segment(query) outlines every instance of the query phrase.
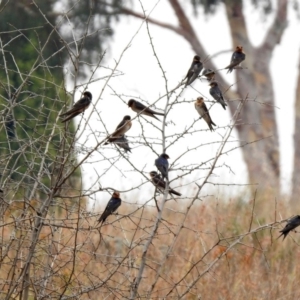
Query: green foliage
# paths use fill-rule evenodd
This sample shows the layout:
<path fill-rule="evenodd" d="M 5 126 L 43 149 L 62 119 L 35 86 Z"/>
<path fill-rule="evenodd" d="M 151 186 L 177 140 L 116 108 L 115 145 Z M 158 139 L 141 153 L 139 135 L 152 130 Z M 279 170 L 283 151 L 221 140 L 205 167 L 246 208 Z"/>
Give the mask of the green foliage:
<path fill-rule="evenodd" d="M 80 51 L 81 59 L 85 63 L 92 63 L 99 58 L 107 46 L 106 43 L 107 39 L 113 36 L 114 31 L 111 25 L 113 21 L 118 21 L 124 2 L 123 0 L 99 1 L 86 1 L 68 0 L 68 4 L 65 8 L 65 11 L 71 11 L 68 15 L 68 20 L 64 19 L 64 28 L 61 33 L 65 40 L 69 43 L 74 54 Z M 81 37 L 86 35 L 87 31 L 89 35 L 83 41 Z M 77 42 L 78 48 L 76 49 L 74 41 L 74 37 Z M 80 71 L 81 75 L 85 75 L 81 68 Z M 84 47 L 81 46 L 84 41 Z"/>
<path fill-rule="evenodd" d="M 70 162 L 74 159 L 75 153 L 65 149 L 64 145 L 71 147 L 75 132 L 75 127 L 71 124 L 67 128 L 69 135 L 66 141 L 62 142 L 66 137 L 62 130 L 63 126 L 58 125 L 57 117 L 58 113 L 66 103 L 71 102 L 65 90 L 64 74 L 63 67 L 69 57 L 84 64 L 76 66 L 78 72 L 83 76 L 87 61 L 92 63 L 103 49 L 105 39 L 114 33 L 110 28 L 111 21 L 118 18 L 118 14 L 123 4 L 121 0 L 113 0 L 109 2 L 68 0 L 62 3 L 55 0 L 38 0 L 34 2 L 23 0 L 6 2 L 0 14 L 1 41 L 0 50 L 0 105 L 1 109 L 0 122 L 0 154 L 1 178 L 2 186 L 6 181 L 13 182 L 19 192 L 23 184 L 28 194 L 31 187 L 37 180 L 37 176 L 41 176 L 43 185 L 38 188 L 42 194 L 47 194 L 47 187 L 51 187 L 51 176 L 56 176 L 63 156 L 68 156 Z M 73 175 L 79 175 L 78 169 Z M 71 177 L 69 183 L 74 182 Z"/>
<path fill-rule="evenodd" d="M 0 77 L 0 102 L 1 108 L 0 153 L 2 182 L 7 178 L 18 183 L 23 177 L 26 184 L 32 184 L 36 179 L 42 161 L 45 156 L 45 164 L 50 166 L 57 155 L 61 140 L 58 127 L 53 131 L 54 137 L 48 146 L 47 144 L 50 136 L 55 125 L 58 112 L 63 106 L 65 101 L 57 100 L 62 98 L 68 100 L 64 88 L 63 62 L 66 58 L 66 51 L 61 51 L 54 55 L 62 46 L 57 33 L 48 25 L 38 9 L 32 4 L 28 5 L 21 1 L 10 1 L 0 15 L 1 38 L 3 51 L 0 55 L 1 72 Z M 53 24 L 55 20 L 51 14 L 53 1 L 46 1 L 42 0 L 38 2 L 42 11 L 49 12 L 48 21 Z M 50 170 L 43 170 L 43 182 L 49 186 Z M 74 133 L 74 127 L 69 125 L 69 130 Z"/>

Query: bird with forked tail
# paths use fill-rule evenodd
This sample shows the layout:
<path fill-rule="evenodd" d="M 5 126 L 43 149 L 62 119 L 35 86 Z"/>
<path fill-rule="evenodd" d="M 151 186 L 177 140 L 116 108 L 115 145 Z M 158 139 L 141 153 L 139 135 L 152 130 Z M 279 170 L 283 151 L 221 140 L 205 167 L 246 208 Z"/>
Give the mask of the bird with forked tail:
<path fill-rule="evenodd" d="M 59 115 L 62 116 L 67 116 L 61 121 L 62 123 L 66 122 L 71 119 L 83 112 L 88 108 L 92 100 L 92 95 L 89 91 L 84 92 L 84 93 L 82 98 L 74 104 L 72 108 L 66 112 L 62 114 Z"/>
<path fill-rule="evenodd" d="M 211 87 L 209 91 L 210 95 L 218 102 L 221 104 L 225 111 L 227 105 L 224 100 L 223 95 L 219 87 L 218 88 L 218 83 L 215 81 L 213 81 L 208 85 L 211 86 Z"/>
<path fill-rule="evenodd" d="M 163 179 L 166 178 L 168 181 L 168 173 L 169 165 L 168 161 L 169 157 L 166 153 L 162 153 L 155 161 L 155 165 L 160 172 L 161 172 Z"/>
<path fill-rule="evenodd" d="M 195 103 L 194 102 L 195 108 L 199 114 L 205 121 L 208 125 L 211 131 L 214 131 L 214 129 L 212 125 L 217 126 L 212 120 L 203 98 L 202 97 L 198 97 Z"/>
<path fill-rule="evenodd" d="M 196 79 L 199 75 L 202 69 L 203 69 L 203 65 L 201 61 L 199 56 L 197 55 L 195 55 L 193 59 L 192 63 L 185 78 L 183 79 L 187 78 L 187 80 L 185 84 L 185 88 L 186 87 L 196 80 Z"/>
<path fill-rule="evenodd" d="M 125 133 L 130 129 L 132 125 L 131 118 L 130 116 L 126 115 L 121 122 L 120 122 L 115 130 L 115 131 L 111 136 L 107 138 L 107 140 L 104 145 L 106 145 L 110 143 L 115 141 L 115 140 L 119 139 L 124 136 Z"/>
<path fill-rule="evenodd" d="M 117 210 L 118 208 L 121 204 L 120 193 L 116 191 L 114 191 L 114 192 L 106 207 L 104 211 L 98 220 L 98 222 L 103 223 L 107 218 L 107 217 Z"/>
<path fill-rule="evenodd" d="M 280 231 L 281 233 L 281 235 L 276 239 L 280 238 L 283 234 L 283 240 L 285 239 L 289 232 L 293 230 L 300 225 L 300 215 L 298 215 L 288 220 L 288 221 L 285 227 Z"/>
<path fill-rule="evenodd" d="M 241 62 L 245 60 L 246 56 L 246 55 L 243 51 L 243 47 L 241 46 L 237 46 L 235 51 L 232 55 L 230 64 L 224 69 L 228 69 L 227 73 L 231 73 L 235 67 L 241 64 Z"/>
<path fill-rule="evenodd" d="M 151 109 L 146 107 L 146 106 L 139 102 L 133 99 L 130 99 L 128 102 L 128 106 L 134 111 L 139 114 L 141 114 L 152 117 L 160 121 L 155 115 L 159 115 L 163 116 L 166 114 L 154 111 Z"/>
<path fill-rule="evenodd" d="M 162 177 L 155 171 L 151 171 L 150 174 L 150 175 L 152 182 L 157 188 L 159 190 L 160 190 L 163 194 L 166 188 L 166 183 Z M 179 196 L 181 196 L 182 195 L 178 192 L 174 190 L 169 187 L 168 192 L 170 195 L 173 194 Z"/>

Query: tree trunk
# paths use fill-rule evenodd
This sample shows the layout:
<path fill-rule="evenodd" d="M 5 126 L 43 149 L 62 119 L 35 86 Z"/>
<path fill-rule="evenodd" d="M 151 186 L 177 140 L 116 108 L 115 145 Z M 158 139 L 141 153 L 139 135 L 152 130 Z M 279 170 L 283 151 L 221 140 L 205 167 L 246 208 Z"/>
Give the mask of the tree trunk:
<path fill-rule="evenodd" d="M 274 22 L 267 33 L 264 41 L 260 47 L 254 48 L 250 42 L 247 31 L 243 12 L 242 1 L 227 1 L 226 6 L 226 10 L 231 32 L 234 47 L 241 44 L 246 50 L 246 63 L 248 70 L 236 70 L 235 72 L 237 79 L 237 92 L 240 98 L 245 98 L 246 94 L 251 100 L 242 112 L 241 118 L 244 124 L 237 127 L 241 141 L 250 141 L 260 140 L 260 141 L 247 146 L 242 149 L 244 158 L 248 168 L 249 176 L 249 183 L 258 183 L 265 190 L 274 194 L 279 193 L 280 183 L 279 148 L 278 133 L 276 118 L 274 107 L 274 93 L 272 80 L 269 66 L 273 51 L 275 47 L 280 41 L 282 35 L 286 27 L 287 7 L 287 0 L 277 0 L 278 8 Z M 230 105 L 231 112 L 235 111 L 235 106 Z"/>
<path fill-rule="evenodd" d="M 300 124 L 300 56 L 299 54 L 298 75 L 295 104 L 295 115 L 294 148 L 294 162 L 293 166 L 294 166 L 293 172 L 292 183 L 292 189 L 291 202 L 294 207 L 299 202 L 300 188 L 300 130 L 299 132 Z"/>

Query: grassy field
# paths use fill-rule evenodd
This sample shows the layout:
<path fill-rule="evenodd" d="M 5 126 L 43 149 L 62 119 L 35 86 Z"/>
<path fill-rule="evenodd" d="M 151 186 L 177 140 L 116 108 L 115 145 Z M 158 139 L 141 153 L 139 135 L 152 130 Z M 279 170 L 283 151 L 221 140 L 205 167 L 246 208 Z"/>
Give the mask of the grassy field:
<path fill-rule="evenodd" d="M 202 202 L 198 201 L 187 214 L 182 200 L 178 203 L 171 201 L 167 202 L 155 236 L 146 253 L 145 246 L 152 232 L 157 215 L 157 207 L 129 204 L 124 204 L 119 208 L 118 215 L 110 216 L 105 224 L 100 228 L 96 221 L 99 216 L 85 211 L 84 207 L 66 207 L 62 204 L 59 215 L 57 210 L 49 213 L 35 251 L 30 274 L 30 299 L 58 299 L 63 295 L 62 299 L 127 299 L 138 278 L 143 255 L 146 255 L 144 270 L 138 290 L 138 298 L 145 299 L 300 299 L 300 287 L 298 283 L 300 268 L 298 264 L 300 257 L 299 234 L 292 231 L 285 240 L 277 239 L 280 229 L 286 224 L 278 222 L 298 213 L 290 210 L 288 201 L 269 199 L 258 195 L 255 200 L 244 201 L 237 199 L 227 201 L 211 198 Z M 4 299 L 8 289 L 15 285 L 13 297 L 21 296 L 24 286 L 18 280 L 29 251 L 32 236 L 34 210 L 28 210 L 26 215 L 21 215 L 22 207 L 15 206 L 6 211 L 1 228 L 1 232 L 0 299 Z"/>

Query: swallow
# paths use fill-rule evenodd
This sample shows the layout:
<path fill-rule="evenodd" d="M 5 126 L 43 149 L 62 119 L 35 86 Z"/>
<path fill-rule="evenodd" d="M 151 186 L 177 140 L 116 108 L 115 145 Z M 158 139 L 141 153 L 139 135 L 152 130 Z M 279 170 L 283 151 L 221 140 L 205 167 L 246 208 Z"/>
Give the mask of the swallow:
<path fill-rule="evenodd" d="M 105 222 L 106 218 L 118 209 L 118 208 L 121 204 L 120 193 L 116 191 L 114 191 L 114 192 L 106 207 L 104 211 L 100 217 L 98 221 L 102 223 Z"/>
<path fill-rule="evenodd" d="M 186 87 L 192 83 L 199 75 L 202 69 L 203 69 L 203 65 L 201 61 L 200 62 L 200 57 L 197 55 L 195 55 L 193 59 L 192 63 L 185 78 L 184 79 L 188 78 L 187 79 L 185 86 Z"/>
<path fill-rule="evenodd" d="M 281 234 L 277 239 L 283 235 L 284 236 L 283 239 L 284 240 L 290 231 L 294 229 L 300 225 L 300 215 L 298 215 L 294 217 L 289 220 L 284 228 L 281 231 L 280 230 Z"/>
<path fill-rule="evenodd" d="M 202 97 L 198 97 L 194 104 L 195 106 L 195 108 L 199 114 L 205 121 L 208 125 L 211 131 L 214 131 L 214 129 L 212 125 L 217 126 L 212 120 L 203 98 Z"/>
<path fill-rule="evenodd" d="M 92 95 L 90 92 L 86 91 L 83 95 L 85 95 L 80 100 L 76 102 L 72 108 L 66 112 L 62 114 L 59 115 L 61 116 L 67 116 L 61 122 L 63 123 L 73 118 L 86 110 L 89 106 L 92 100 Z"/>
<path fill-rule="evenodd" d="M 224 100 L 223 95 L 221 91 L 218 86 L 218 83 L 215 81 L 213 81 L 208 85 L 211 86 L 210 91 L 209 89 L 210 94 L 215 100 L 221 104 L 225 111 L 227 105 Z"/>
<path fill-rule="evenodd" d="M 107 144 L 112 142 L 116 139 L 120 138 L 130 129 L 132 125 L 131 118 L 130 116 L 126 115 L 123 119 L 119 124 L 115 130 L 115 131 L 108 139 L 105 143 L 104 145 L 108 145 Z"/>
<path fill-rule="evenodd" d="M 168 161 L 169 157 L 166 153 L 162 153 L 155 161 L 155 165 L 159 171 L 160 171 L 163 179 L 166 178 L 168 181 L 168 173 L 169 165 Z"/>
<path fill-rule="evenodd" d="M 163 116 L 166 114 L 158 112 L 151 110 L 153 109 L 148 108 L 141 103 L 133 99 L 130 99 L 128 102 L 128 106 L 134 111 L 139 114 L 139 113 L 145 115 L 152 117 L 158 120 L 160 120 L 154 114 Z"/>
<path fill-rule="evenodd" d="M 128 141 L 125 136 L 124 134 L 123 136 L 122 136 L 118 138 L 114 139 L 113 143 L 117 145 L 119 147 L 124 149 L 126 153 L 127 152 L 131 152 L 131 148 L 129 146 Z"/>
<path fill-rule="evenodd" d="M 166 187 L 166 184 L 163 178 L 155 171 L 151 171 L 150 174 L 151 179 L 153 184 L 154 184 L 163 194 Z M 170 195 L 173 194 L 179 196 L 181 196 L 181 194 L 174 190 L 169 187 L 169 191 L 168 191 Z"/>
<path fill-rule="evenodd" d="M 228 69 L 227 73 L 231 73 L 233 69 L 237 66 L 243 61 L 245 60 L 246 56 L 246 55 L 243 51 L 243 47 L 241 46 L 237 46 L 235 52 L 233 52 L 230 64 L 224 69 Z"/>
<path fill-rule="evenodd" d="M 210 81 L 214 79 L 215 73 L 213 70 L 209 69 L 204 69 L 202 72 L 202 76 L 205 76 L 208 81 Z"/>

